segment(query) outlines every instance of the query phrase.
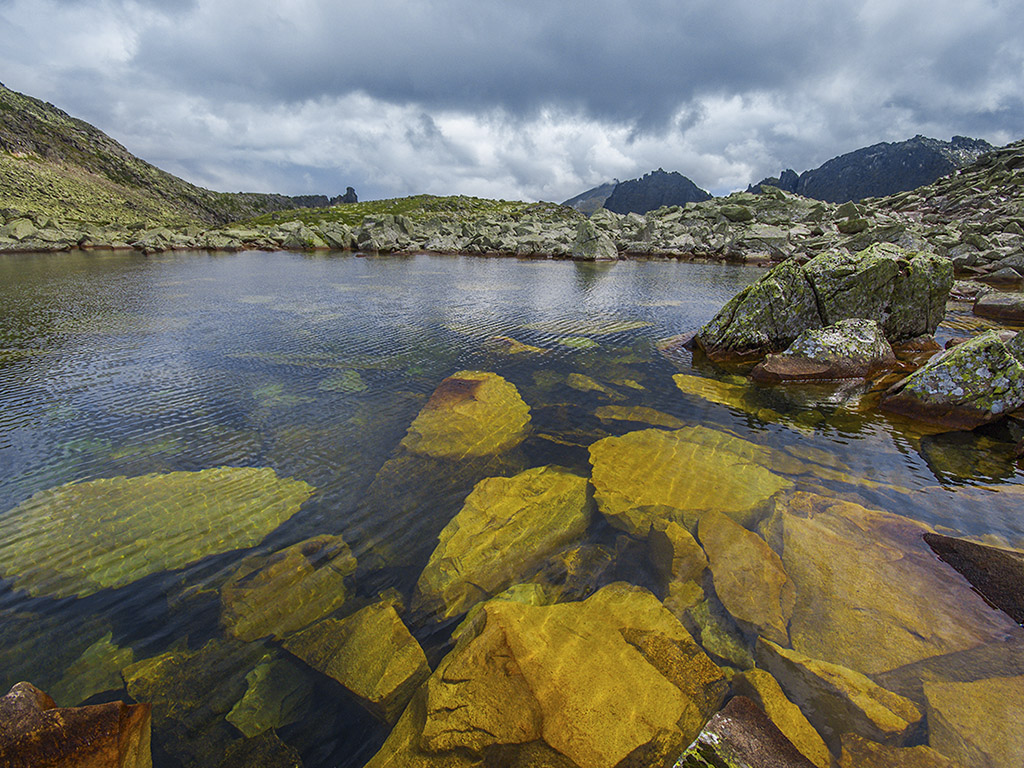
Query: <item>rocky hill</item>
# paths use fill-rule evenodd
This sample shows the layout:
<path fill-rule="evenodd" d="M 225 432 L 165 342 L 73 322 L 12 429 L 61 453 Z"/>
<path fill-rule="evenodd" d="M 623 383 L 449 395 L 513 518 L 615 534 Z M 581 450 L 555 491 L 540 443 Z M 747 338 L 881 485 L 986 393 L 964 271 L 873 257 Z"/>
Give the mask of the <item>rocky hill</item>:
<path fill-rule="evenodd" d="M 0 86 L 0 209 L 39 216 L 111 226 L 175 226 L 219 224 L 277 210 L 331 203 L 326 196 L 291 197 L 283 195 L 251 193 L 218 193 L 192 185 L 132 155 L 126 148 L 92 125 L 72 117 L 52 105 Z"/>
<path fill-rule="evenodd" d="M 769 177 L 747 189 L 758 193 L 763 187 L 771 186 L 809 198 L 839 203 L 895 194 L 929 184 L 959 168 L 968 165 L 993 148 L 987 141 L 958 136 L 947 142 L 918 135 L 906 141 L 893 143 L 883 142 L 833 158 L 818 168 L 798 174 L 789 168 L 778 177 Z"/>
<path fill-rule="evenodd" d="M 665 206 L 684 205 L 691 202 L 699 202 L 711 199 L 711 195 L 698 187 L 688 178 L 677 172 L 666 172 L 662 169 L 645 174 L 642 178 L 618 183 L 604 204 L 604 208 L 618 214 L 637 213 L 642 214 Z"/>
<path fill-rule="evenodd" d="M 615 180 L 590 189 L 565 201 L 561 205 L 572 208 L 588 216 L 604 206 L 605 202 L 614 190 L 619 181 Z"/>

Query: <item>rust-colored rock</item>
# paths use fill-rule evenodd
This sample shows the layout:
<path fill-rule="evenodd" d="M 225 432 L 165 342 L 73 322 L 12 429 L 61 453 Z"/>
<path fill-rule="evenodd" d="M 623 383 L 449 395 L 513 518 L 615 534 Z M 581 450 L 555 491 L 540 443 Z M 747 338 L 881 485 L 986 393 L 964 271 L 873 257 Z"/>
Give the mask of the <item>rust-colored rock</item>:
<path fill-rule="evenodd" d="M 121 702 L 70 708 L 57 708 L 52 698 L 28 682 L 21 682 L 14 686 L 0 701 L 0 765 L 11 768 L 152 768 L 150 748 L 151 706 L 147 704 L 128 705 Z"/>

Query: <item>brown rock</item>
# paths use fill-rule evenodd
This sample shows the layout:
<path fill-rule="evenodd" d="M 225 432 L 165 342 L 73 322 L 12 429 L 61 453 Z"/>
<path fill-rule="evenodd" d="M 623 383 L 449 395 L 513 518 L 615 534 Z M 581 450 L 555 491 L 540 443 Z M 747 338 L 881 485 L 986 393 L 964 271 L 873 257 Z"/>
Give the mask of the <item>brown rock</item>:
<path fill-rule="evenodd" d="M 795 592 L 780 559 L 757 534 L 747 530 L 721 513 L 712 511 L 701 516 L 698 527 L 699 538 L 708 556 L 717 595 L 731 615 L 743 626 L 752 627 L 758 634 L 785 646 L 789 641 L 787 626 L 794 607 Z"/>
<path fill-rule="evenodd" d="M 1024 624 L 1024 552 L 1000 549 L 960 539 L 927 532 L 923 538 L 940 558 L 961 573 L 988 601 L 1002 610 L 1019 624 Z"/>
<path fill-rule="evenodd" d="M 21 768 L 152 768 L 150 748 L 151 708 L 149 704 L 128 705 L 118 702 L 71 708 L 58 708 L 50 697 L 26 681 L 14 686 L 0 701 L 0 765 Z"/>
<path fill-rule="evenodd" d="M 838 768 L 961 768 L 960 764 L 954 762 L 935 750 L 927 746 L 922 746 L 900 748 L 877 743 L 853 734 L 844 734 L 841 739 L 842 751 Z"/>

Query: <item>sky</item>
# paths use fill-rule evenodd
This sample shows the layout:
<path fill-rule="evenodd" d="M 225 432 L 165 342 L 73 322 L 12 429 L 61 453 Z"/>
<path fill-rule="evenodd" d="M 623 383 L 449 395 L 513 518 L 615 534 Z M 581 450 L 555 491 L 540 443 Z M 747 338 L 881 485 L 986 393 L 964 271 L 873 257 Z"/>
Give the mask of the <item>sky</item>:
<path fill-rule="evenodd" d="M 714 194 L 727 194 L 789 167 L 800 172 L 845 152 L 883 141 L 901 141 L 918 134 L 946 140 L 962 134 L 1001 145 L 1024 137 L 1024 0 L 361 0 L 0 0 L 0 82 L 96 125 L 143 159 L 194 183 L 216 190 L 336 195 L 352 185 L 363 200 L 426 193 L 558 202 L 611 179 L 631 179 L 658 168 L 680 172 Z"/>

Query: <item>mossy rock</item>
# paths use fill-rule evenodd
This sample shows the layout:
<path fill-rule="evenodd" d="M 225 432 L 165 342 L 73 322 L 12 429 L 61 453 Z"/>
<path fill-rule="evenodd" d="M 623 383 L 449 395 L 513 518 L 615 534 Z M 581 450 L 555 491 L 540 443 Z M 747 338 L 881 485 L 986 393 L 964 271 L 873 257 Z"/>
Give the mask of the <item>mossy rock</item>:
<path fill-rule="evenodd" d="M 208 555 L 250 547 L 295 514 L 315 488 L 302 481 L 278 477 L 271 468 L 220 468 L 199 471 L 112 478 L 67 484 L 36 494 L 0 518 L 0 573 L 32 595 L 84 596 L 106 588 L 118 588 L 156 572 L 184 567 Z"/>

